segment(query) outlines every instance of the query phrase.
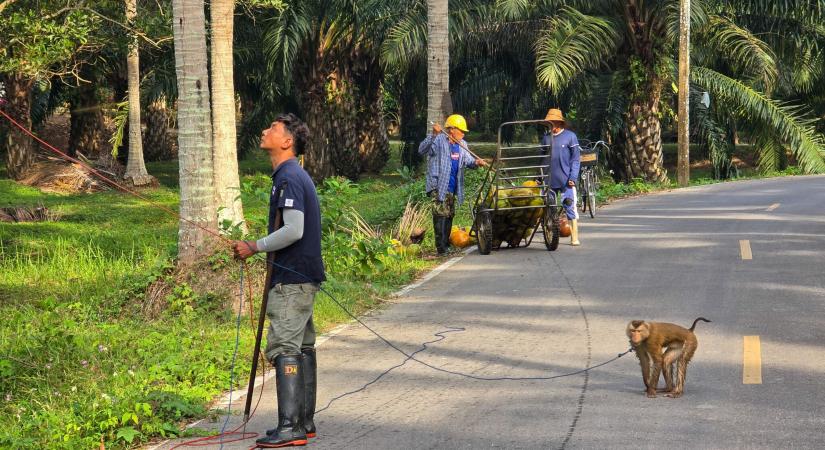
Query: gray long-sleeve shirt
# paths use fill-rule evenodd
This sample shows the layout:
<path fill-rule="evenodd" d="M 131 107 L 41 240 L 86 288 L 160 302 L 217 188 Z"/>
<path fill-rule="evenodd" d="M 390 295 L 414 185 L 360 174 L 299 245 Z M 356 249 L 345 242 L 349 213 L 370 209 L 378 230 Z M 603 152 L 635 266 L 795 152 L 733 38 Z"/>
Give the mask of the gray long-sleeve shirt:
<path fill-rule="evenodd" d="M 304 212 L 290 208 L 283 208 L 283 226 L 272 233 L 256 241 L 258 251 L 263 252 L 269 252 L 279 250 L 288 246 L 296 242 L 303 237 L 304 229 Z"/>

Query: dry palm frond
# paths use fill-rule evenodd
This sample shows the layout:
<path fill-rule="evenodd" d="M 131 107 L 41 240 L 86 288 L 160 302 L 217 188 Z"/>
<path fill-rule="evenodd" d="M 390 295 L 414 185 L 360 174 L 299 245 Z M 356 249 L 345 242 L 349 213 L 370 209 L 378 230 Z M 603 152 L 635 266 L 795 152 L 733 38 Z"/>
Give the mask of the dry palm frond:
<path fill-rule="evenodd" d="M 366 221 L 355 209 L 350 208 L 345 214 L 345 220 L 349 225 L 345 225 L 341 228 L 352 236 L 365 237 L 371 239 L 379 239 L 381 235 L 380 229 L 369 224 Z"/>
<path fill-rule="evenodd" d="M 431 212 L 431 205 L 428 203 L 412 203 L 408 202 L 402 215 L 393 228 L 391 233 L 393 238 L 401 242 L 402 245 L 407 245 L 411 243 L 417 243 L 422 240 Z"/>
<path fill-rule="evenodd" d="M 82 192 L 87 193 L 110 189 L 105 183 L 101 182 L 85 168 L 75 163 L 67 164 L 63 162 L 49 160 L 35 163 L 22 180 L 21 183 L 39 188 L 47 192 L 70 193 Z"/>
<path fill-rule="evenodd" d="M 42 205 L 33 208 L 29 207 L 8 207 L 0 208 L 0 222 L 42 222 L 57 221 L 60 216 Z"/>

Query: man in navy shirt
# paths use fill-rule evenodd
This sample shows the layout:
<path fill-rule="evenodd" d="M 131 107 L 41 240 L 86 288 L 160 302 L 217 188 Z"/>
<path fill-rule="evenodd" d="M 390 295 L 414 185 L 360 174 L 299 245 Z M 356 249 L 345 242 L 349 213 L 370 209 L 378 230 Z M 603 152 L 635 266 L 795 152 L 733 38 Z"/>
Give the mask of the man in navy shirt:
<path fill-rule="evenodd" d="M 270 322 L 265 353 L 275 368 L 278 409 L 278 423 L 276 428 L 267 431 L 267 436 L 257 440 L 258 446 L 266 448 L 305 445 L 308 438 L 315 437 L 314 415 L 317 383 L 315 351 L 315 332 L 312 317 L 315 297 L 325 279 L 324 267 L 321 255 L 321 224 L 320 209 L 315 186 L 309 176 L 298 163 L 296 156 L 303 153 L 309 132 L 307 126 L 293 114 L 285 114 L 277 117 L 269 129 L 263 130 L 260 147 L 268 152 L 273 168 L 268 230 L 270 234 L 256 241 L 235 241 L 233 245 L 236 255 L 244 260 L 258 252 L 276 252 L 268 303 L 266 312 Z M 282 220 L 275 223 L 279 211 Z"/>
<path fill-rule="evenodd" d="M 580 148 L 576 134 L 566 128 L 566 122 L 560 109 L 550 109 L 545 118 L 551 129 L 550 133 L 544 135 L 541 143 L 543 153 L 547 148 L 551 149 L 549 164 L 550 176 L 549 186 L 562 200 L 567 216 L 571 223 L 571 245 L 576 246 L 580 245 L 577 225 L 578 213 L 576 207 L 576 182 L 579 176 L 580 162 Z"/>
<path fill-rule="evenodd" d="M 463 202 L 464 194 L 464 168 L 474 168 L 488 165 L 483 159 L 476 159 L 467 149 L 467 144 L 463 139 L 465 134 L 468 130 L 466 121 L 462 115 L 454 114 L 447 118 L 444 126 L 446 133 L 442 133 L 441 125 L 433 124 L 432 133 L 423 140 L 419 147 L 419 154 L 428 156 L 428 168 L 425 188 L 428 194 L 433 200 L 433 217 L 434 235 L 437 253 L 442 256 L 449 247 L 449 240 L 456 204 L 456 199 L 459 205 Z"/>

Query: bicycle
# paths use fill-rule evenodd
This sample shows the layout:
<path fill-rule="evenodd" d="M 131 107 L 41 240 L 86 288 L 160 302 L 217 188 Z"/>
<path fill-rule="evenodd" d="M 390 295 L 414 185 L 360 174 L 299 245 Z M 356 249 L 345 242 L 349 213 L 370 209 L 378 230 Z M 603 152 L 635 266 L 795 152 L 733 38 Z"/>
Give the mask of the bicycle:
<path fill-rule="evenodd" d="M 579 180 L 579 185 L 581 197 L 581 213 L 589 212 L 591 218 L 595 218 L 596 198 L 596 193 L 599 187 L 598 175 L 595 169 L 598 162 L 598 155 L 601 147 L 608 149 L 607 144 L 601 140 L 594 143 L 583 139 L 580 143 L 580 160 L 581 166 Z"/>

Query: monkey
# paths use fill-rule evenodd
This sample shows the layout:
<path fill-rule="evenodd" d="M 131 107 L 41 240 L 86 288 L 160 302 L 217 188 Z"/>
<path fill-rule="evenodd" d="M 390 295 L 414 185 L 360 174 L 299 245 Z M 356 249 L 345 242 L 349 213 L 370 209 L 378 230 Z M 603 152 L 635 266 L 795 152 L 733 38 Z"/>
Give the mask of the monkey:
<path fill-rule="evenodd" d="M 702 317 L 698 317 L 689 329 L 671 323 L 651 322 L 640 320 L 634 320 L 628 323 L 626 333 L 635 352 L 640 362 L 647 398 L 656 398 L 658 380 L 661 371 L 665 380 L 666 387 L 663 391 L 667 397 L 678 398 L 683 394 L 687 366 L 698 346 L 698 341 L 693 331 L 698 321 L 712 322 Z M 673 367 L 674 363 L 676 367 L 676 378 L 674 384 Z"/>

